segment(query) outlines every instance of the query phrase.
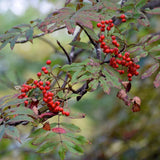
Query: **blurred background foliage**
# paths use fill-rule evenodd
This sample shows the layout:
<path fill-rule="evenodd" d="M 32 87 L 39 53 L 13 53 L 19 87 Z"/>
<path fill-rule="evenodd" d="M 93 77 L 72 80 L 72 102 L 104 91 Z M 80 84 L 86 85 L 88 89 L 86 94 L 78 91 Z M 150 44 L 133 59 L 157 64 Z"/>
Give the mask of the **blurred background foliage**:
<path fill-rule="evenodd" d="M 116 98 L 117 90 L 113 88 L 109 96 L 103 93 L 101 89 L 99 89 L 95 92 L 86 94 L 79 102 L 73 101 L 69 101 L 69 107 L 76 112 L 81 112 L 86 114 L 86 118 L 72 121 L 81 127 L 82 131 L 82 134 L 88 138 L 90 143 L 85 146 L 85 153 L 81 157 L 67 153 L 66 160 L 137 160 L 160 160 L 160 129 L 159 125 L 160 121 L 160 103 L 159 99 L 160 95 L 160 89 L 155 89 L 152 83 L 156 75 L 155 73 L 152 77 L 141 81 L 140 76 L 132 81 L 132 88 L 130 93 L 133 97 L 135 95 L 140 97 L 142 101 L 141 111 L 137 113 L 133 113 L 130 107 L 126 107 L 120 100 Z M 10 50 L 9 46 L 0 51 L 0 96 L 2 96 L 16 92 L 13 86 L 23 84 L 27 79 L 36 77 L 35 75 L 44 64 L 46 59 L 50 58 L 56 64 L 62 64 L 66 62 L 66 58 L 57 45 L 56 40 L 58 39 L 67 51 L 70 49 L 69 43 L 72 38 L 65 30 L 56 32 L 50 35 L 44 36 L 43 38 L 35 39 L 32 45 L 30 42 L 23 44 L 16 44 L 14 50 Z M 23 23 L 28 23 L 37 18 L 44 18 L 49 13 L 54 10 L 64 6 L 64 1 L 52 0 L 27 0 L 29 1 L 21 0 L 0 0 L 0 33 L 2 33 L 13 26 Z M 34 152 L 34 150 L 26 145 L 20 144 L 4 138 L 0 143 L 0 159 L 5 160 L 10 160 L 14 159 L 21 160 L 44 160 L 57 159 L 57 153 L 50 155 L 39 154 Z M 135 42 L 146 34 L 158 32 L 160 27 L 160 17 L 157 15 L 150 17 L 151 26 L 147 28 L 143 27 L 140 27 L 138 32 L 134 30 L 130 27 L 127 36 L 128 41 Z M 144 72 L 153 61 L 149 58 L 143 58 L 140 63 L 141 67 L 140 73 Z M 30 131 L 31 127 L 18 126 L 21 131 L 22 139 L 27 136 Z M 90 53 L 84 53 L 76 60 L 79 61 L 87 57 L 89 57 Z M 87 39 L 84 35 L 82 40 L 86 41 Z M 155 55 L 160 54 L 157 51 Z"/>

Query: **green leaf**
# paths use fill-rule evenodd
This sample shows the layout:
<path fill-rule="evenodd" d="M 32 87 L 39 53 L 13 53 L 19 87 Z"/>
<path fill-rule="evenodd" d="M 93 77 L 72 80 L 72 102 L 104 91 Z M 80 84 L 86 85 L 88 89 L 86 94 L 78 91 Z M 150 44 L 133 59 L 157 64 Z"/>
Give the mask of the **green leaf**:
<path fill-rule="evenodd" d="M 144 79 L 150 77 L 159 67 L 159 63 L 156 63 L 154 64 L 146 71 L 142 74 L 141 78 Z"/>
<path fill-rule="evenodd" d="M 110 92 L 110 88 L 105 79 L 103 78 L 105 77 L 100 77 L 99 80 L 100 81 L 100 85 L 105 93 L 109 94 Z"/>
<path fill-rule="evenodd" d="M 61 125 L 67 129 L 73 132 L 80 132 L 80 128 L 77 126 L 73 124 L 62 122 Z"/>
<path fill-rule="evenodd" d="M 49 132 L 44 133 L 41 135 L 39 135 L 32 140 L 31 143 L 34 145 L 39 145 L 47 141 L 52 141 L 55 137 L 57 134 L 53 132 L 47 131 Z"/>
<path fill-rule="evenodd" d="M 7 126 L 5 130 L 5 133 L 10 137 L 14 139 L 18 139 L 20 136 L 19 132 L 17 128 L 12 126 Z"/>
<path fill-rule="evenodd" d="M 0 106 L 2 108 L 4 108 L 10 106 L 14 106 L 22 103 L 28 98 L 23 98 L 25 99 L 13 99 L 13 100 L 6 103 Z"/>
<path fill-rule="evenodd" d="M 94 76 L 90 75 L 85 75 L 81 76 L 81 77 L 76 80 L 78 81 L 85 81 L 90 79 Z"/>
<path fill-rule="evenodd" d="M 76 41 L 72 42 L 69 44 L 75 47 L 88 50 L 92 50 L 93 49 L 91 45 L 87 43 L 83 42 Z"/>
<path fill-rule="evenodd" d="M 19 36 L 14 37 L 16 38 L 11 39 L 10 44 L 10 48 L 13 49 L 15 45 L 17 40 L 19 37 Z"/>
<path fill-rule="evenodd" d="M 4 43 L 3 41 L 0 47 L 0 49 L 4 48 L 10 41 L 10 39 L 7 39 L 9 40 L 5 40 Z"/>
<path fill-rule="evenodd" d="M 58 152 L 61 159 L 62 160 L 66 159 L 65 158 L 66 148 L 62 145 L 60 145 Z"/>
<path fill-rule="evenodd" d="M 33 119 L 32 118 L 25 115 L 20 115 L 16 116 L 17 117 L 10 119 L 8 122 L 7 120 L 8 123 L 12 122 L 13 123 L 23 121 L 27 121 L 31 122 L 29 121 L 33 122 Z"/>
<path fill-rule="evenodd" d="M 26 35 L 26 39 L 32 43 L 33 37 L 33 28 L 31 27 L 30 29 L 26 30 L 25 37 Z"/>
<path fill-rule="evenodd" d="M 37 129 L 31 133 L 29 137 L 31 138 L 32 136 L 32 138 L 42 135 L 46 133 L 46 130 L 42 129 L 44 128 L 41 128 Z"/>
<path fill-rule="evenodd" d="M 159 15 L 160 13 L 160 7 L 158 7 L 151 9 L 151 10 L 147 8 L 145 11 L 146 13 L 155 15 Z"/>
<path fill-rule="evenodd" d="M 121 87 L 121 83 L 119 81 L 118 77 L 116 75 L 115 71 L 112 70 L 114 69 L 110 69 L 109 65 L 108 67 L 103 69 L 102 72 L 105 76 L 105 77 L 107 84 L 108 85 L 112 87 L 115 87 L 120 88 Z"/>
<path fill-rule="evenodd" d="M 9 109 L 5 111 L 8 115 L 22 114 L 33 115 L 34 115 L 34 113 L 31 109 L 24 107 L 16 107 Z"/>
<path fill-rule="evenodd" d="M 141 58 L 145 58 L 148 54 L 148 52 L 141 52 L 139 55 L 134 58 L 134 62 L 136 63 L 140 61 Z"/>
<path fill-rule="evenodd" d="M 160 45 L 156 45 L 158 46 L 152 47 L 149 51 L 149 52 L 153 52 L 160 51 Z"/>
<path fill-rule="evenodd" d="M 90 87 L 92 91 L 96 90 L 99 84 L 99 80 L 95 79 L 89 83 L 89 87 Z"/>
<path fill-rule="evenodd" d="M 66 26 L 69 33 L 73 34 L 75 30 L 76 26 L 76 24 L 74 20 L 70 19 L 64 21 Z"/>
<path fill-rule="evenodd" d="M 68 150 L 73 153 L 76 154 L 82 154 L 83 153 L 83 149 L 79 146 L 74 144 L 71 142 L 67 141 L 63 141 L 63 142 Z"/>
<path fill-rule="evenodd" d="M 1 140 L 2 139 L 5 132 L 5 125 L 0 125 L 0 142 Z"/>
<path fill-rule="evenodd" d="M 54 151 L 56 147 L 57 147 L 60 142 L 56 141 L 52 142 L 47 142 L 44 144 L 42 144 L 38 150 L 38 152 L 43 153 L 48 153 Z"/>
<path fill-rule="evenodd" d="M 137 4 L 136 5 L 136 9 L 140 9 L 142 7 L 146 4 L 147 4 L 148 0 L 139 0 Z"/>

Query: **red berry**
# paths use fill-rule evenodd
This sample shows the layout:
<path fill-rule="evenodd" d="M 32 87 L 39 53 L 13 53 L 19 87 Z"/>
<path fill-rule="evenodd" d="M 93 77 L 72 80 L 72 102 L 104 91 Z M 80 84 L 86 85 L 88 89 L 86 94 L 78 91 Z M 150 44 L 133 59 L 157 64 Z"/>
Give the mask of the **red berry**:
<path fill-rule="evenodd" d="M 97 27 L 100 28 L 101 27 L 101 23 L 97 23 Z"/>
<path fill-rule="evenodd" d="M 44 71 L 46 70 L 46 67 L 42 67 L 41 70 Z"/>
<path fill-rule="evenodd" d="M 47 60 L 46 63 L 48 65 L 52 64 L 51 63 L 51 60 Z"/>
<path fill-rule="evenodd" d="M 128 57 L 131 55 L 127 52 L 125 52 L 125 57 L 129 58 Z"/>
<path fill-rule="evenodd" d="M 121 19 L 125 19 L 125 15 L 123 13 L 120 17 Z"/>
<path fill-rule="evenodd" d="M 128 77 L 132 77 L 132 74 L 130 73 L 128 73 Z"/>
<path fill-rule="evenodd" d="M 140 65 L 136 65 L 136 69 L 139 69 L 140 67 Z"/>
<path fill-rule="evenodd" d="M 39 85 L 43 85 L 43 81 L 41 81 L 40 80 Z"/>
<path fill-rule="evenodd" d="M 111 38 L 113 39 L 111 40 L 115 40 L 116 38 L 117 37 L 113 35 Z"/>
<path fill-rule="evenodd" d="M 128 78 L 128 81 L 132 81 L 132 78 Z"/>
<path fill-rule="evenodd" d="M 126 22 L 126 19 L 122 19 L 122 22 Z"/>
<path fill-rule="evenodd" d="M 69 116 L 70 114 L 67 110 L 65 113 L 66 116 Z"/>
<path fill-rule="evenodd" d="M 106 36 L 102 35 L 100 37 L 101 40 L 105 39 L 105 37 Z"/>
<path fill-rule="evenodd" d="M 112 23 L 114 21 L 111 19 L 110 18 L 109 23 Z"/>
<path fill-rule="evenodd" d="M 38 72 L 37 75 L 39 77 L 41 77 L 42 73 L 40 72 Z"/>
<path fill-rule="evenodd" d="M 108 26 L 107 29 L 109 31 L 112 29 Z"/>
<path fill-rule="evenodd" d="M 101 32 L 104 32 L 105 30 L 105 28 L 101 28 Z"/>
<path fill-rule="evenodd" d="M 105 23 L 108 24 L 110 22 L 107 20 L 105 20 Z"/>
<path fill-rule="evenodd" d="M 48 70 L 45 70 L 44 73 L 47 74 L 48 74 Z"/>
<path fill-rule="evenodd" d="M 44 87 L 42 86 L 39 87 L 40 90 L 44 90 Z"/>
<path fill-rule="evenodd" d="M 45 83 L 48 87 L 50 85 L 50 81 L 46 81 Z"/>
<path fill-rule="evenodd" d="M 63 108 L 60 107 L 59 110 L 61 112 L 63 112 Z"/>
<path fill-rule="evenodd" d="M 38 82 L 37 80 L 34 80 L 34 81 L 35 86 Z"/>
<path fill-rule="evenodd" d="M 26 100 L 24 102 L 25 106 L 27 106 L 29 102 Z"/>
<path fill-rule="evenodd" d="M 118 54 L 118 58 L 122 58 L 122 54 Z"/>
<path fill-rule="evenodd" d="M 102 19 L 101 24 L 105 24 L 105 21 L 103 20 Z"/>

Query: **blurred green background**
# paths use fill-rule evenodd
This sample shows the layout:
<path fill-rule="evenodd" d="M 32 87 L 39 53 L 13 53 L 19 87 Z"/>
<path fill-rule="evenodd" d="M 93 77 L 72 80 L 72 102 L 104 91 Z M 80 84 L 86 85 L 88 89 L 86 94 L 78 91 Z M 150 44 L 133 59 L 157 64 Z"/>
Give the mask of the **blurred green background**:
<path fill-rule="evenodd" d="M 103 93 L 101 89 L 99 89 L 95 92 L 86 94 L 78 103 L 73 101 L 69 103 L 71 109 L 78 112 L 86 113 L 86 118 L 72 121 L 82 128 L 82 134 L 88 138 L 90 142 L 85 148 L 85 152 L 83 156 L 72 155 L 67 152 L 66 160 L 160 160 L 160 103 L 159 99 L 160 95 L 160 89 L 155 89 L 152 83 L 156 75 L 155 73 L 152 77 L 145 80 L 141 80 L 140 77 L 134 78 L 130 95 L 133 96 L 135 95 L 140 97 L 142 101 L 141 111 L 137 113 L 133 113 L 130 107 L 126 107 L 120 100 L 116 98 L 117 90 L 113 88 L 109 96 Z M 67 34 L 66 29 L 38 39 L 33 40 L 33 45 L 29 42 L 24 44 L 17 44 L 13 50 L 10 50 L 9 45 L 0 51 L 0 96 L 15 93 L 14 86 L 23 84 L 27 79 L 36 77 L 36 74 L 44 64 L 46 59 L 50 59 L 57 63 L 63 64 L 66 60 L 66 58 L 59 48 L 56 43 L 57 38 L 68 51 L 70 48 L 69 43 L 73 37 Z M 51 0 L 0 0 L 0 33 L 4 33 L 8 29 L 18 24 L 27 23 L 37 18 L 44 18 L 49 13 L 64 6 L 65 1 Z M 58 159 L 56 154 L 51 155 L 37 154 L 32 149 L 22 145 L 17 142 L 6 139 L 3 139 L 0 143 L 0 160 L 10 160 L 14 159 L 21 160 L 43 160 Z M 153 16 L 148 18 L 150 18 L 151 26 L 146 29 L 144 27 L 140 27 L 138 32 L 131 29 L 128 35 L 128 39 L 131 43 L 133 41 L 135 42 L 143 36 L 149 33 L 158 32 L 160 27 L 160 16 Z M 144 72 L 147 67 L 153 62 L 150 58 L 143 58 L 140 64 L 141 68 L 140 73 Z M 22 139 L 30 132 L 30 128 L 25 128 L 22 126 L 18 126 L 21 131 Z M 84 53 L 78 59 L 79 61 L 90 55 L 88 53 Z M 155 55 L 160 54 L 157 51 Z M 86 37 L 82 37 L 86 40 Z"/>

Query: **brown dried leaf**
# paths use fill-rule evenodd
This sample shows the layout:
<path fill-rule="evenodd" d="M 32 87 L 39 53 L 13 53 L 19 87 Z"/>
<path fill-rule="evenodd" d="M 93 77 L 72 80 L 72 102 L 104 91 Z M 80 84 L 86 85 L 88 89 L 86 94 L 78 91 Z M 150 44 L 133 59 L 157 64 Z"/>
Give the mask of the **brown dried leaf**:
<path fill-rule="evenodd" d="M 126 90 L 126 92 L 129 92 L 131 88 L 131 83 L 128 81 L 124 81 L 122 82 L 121 82 L 124 87 Z"/>

